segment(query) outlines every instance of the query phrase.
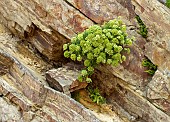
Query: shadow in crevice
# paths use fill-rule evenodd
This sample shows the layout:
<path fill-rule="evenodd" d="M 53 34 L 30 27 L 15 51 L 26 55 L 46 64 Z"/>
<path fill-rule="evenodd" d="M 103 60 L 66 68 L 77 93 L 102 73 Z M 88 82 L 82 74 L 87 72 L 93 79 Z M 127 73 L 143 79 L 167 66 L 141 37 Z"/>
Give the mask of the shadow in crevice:
<path fill-rule="evenodd" d="M 10 58 L 2 54 L 0 54 L 0 76 L 4 75 L 9 72 L 10 67 L 12 66 L 13 62 Z"/>

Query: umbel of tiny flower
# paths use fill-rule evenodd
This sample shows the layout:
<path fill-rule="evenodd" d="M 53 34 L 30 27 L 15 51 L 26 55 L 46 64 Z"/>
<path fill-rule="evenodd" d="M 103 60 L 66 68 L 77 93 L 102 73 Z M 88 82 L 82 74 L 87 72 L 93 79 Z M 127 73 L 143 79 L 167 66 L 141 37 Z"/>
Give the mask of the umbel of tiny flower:
<path fill-rule="evenodd" d="M 95 67 L 100 64 L 106 64 L 114 66 L 118 66 L 121 63 L 126 60 L 126 56 L 122 54 L 128 53 L 126 54 L 130 54 L 130 49 L 127 47 L 133 44 L 132 43 L 134 39 L 128 37 L 128 35 L 126 31 L 126 25 L 119 19 L 115 19 L 105 23 L 102 25 L 95 25 L 91 26 L 83 32 L 78 34 L 74 37 L 72 38 L 70 43 L 66 44 L 63 45 L 64 55 L 66 58 L 70 58 L 71 60 L 76 61 L 83 62 L 83 63 L 85 67 L 81 72 L 78 78 L 79 81 L 87 81 L 88 83 L 92 82 L 92 81 L 89 76 L 93 74 L 94 72 Z"/>

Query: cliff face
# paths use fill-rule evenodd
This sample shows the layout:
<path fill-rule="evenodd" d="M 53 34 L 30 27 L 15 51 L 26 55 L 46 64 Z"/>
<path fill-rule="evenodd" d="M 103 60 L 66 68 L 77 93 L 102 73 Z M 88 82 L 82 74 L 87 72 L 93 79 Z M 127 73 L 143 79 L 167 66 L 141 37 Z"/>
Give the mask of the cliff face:
<path fill-rule="evenodd" d="M 2 32 L 0 36 L 0 76 L 0 93 L 5 104 L 4 97 L 8 101 L 18 106 L 21 112 L 17 116 L 25 121 L 61 121 L 99 121 L 82 106 L 67 96 L 50 88 L 46 80 L 45 72 L 54 67 L 53 64 L 58 65 L 65 59 L 63 58 L 62 45 L 70 41 L 71 37 L 84 30 L 94 24 L 100 24 L 111 19 L 121 16 L 128 28 L 128 34 L 136 37 L 136 40 L 131 48 L 131 53 L 127 58 L 126 62 L 117 67 L 105 66 L 98 67 L 93 77 L 94 81 L 94 84 L 100 88 L 102 93 L 106 95 L 108 102 L 113 105 L 113 110 L 117 112 L 121 117 L 125 117 L 131 121 L 170 122 L 170 81 L 169 77 L 170 71 L 170 52 L 169 54 L 170 48 L 169 44 L 170 38 L 170 10 L 156 0 L 146 1 L 148 0 L 139 1 L 141 0 L 109 0 L 105 1 L 89 0 L 80 1 L 76 0 L 18 0 L 6 0 L 0 2 L 0 15 L 1 23 L 9 29 L 15 37 L 14 37 L 9 33 L 4 33 Z M 141 66 L 141 61 L 147 57 L 154 63 L 158 68 L 153 78 L 143 71 L 147 70 Z M 148 29 L 148 35 L 146 39 L 137 33 L 138 29 L 138 24 L 135 20 L 135 15 L 139 15 L 142 20 Z"/>

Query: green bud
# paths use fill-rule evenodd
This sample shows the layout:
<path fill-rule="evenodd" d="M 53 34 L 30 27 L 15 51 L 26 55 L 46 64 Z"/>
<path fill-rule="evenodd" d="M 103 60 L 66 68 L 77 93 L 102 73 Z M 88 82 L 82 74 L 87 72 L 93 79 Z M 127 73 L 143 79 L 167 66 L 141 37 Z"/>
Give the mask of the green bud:
<path fill-rule="evenodd" d="M 123 50 L 122 46 L 120 46 L 114 45 L 114 51 L 119 53 L 120 52 Z"/>
<path fill-rule="evenodd" d="M 114 60 L 120 60 L 121 58 L 121 54 L 119 53 L 117 53 L 113 55 L 112 58 Z"/>
<path fill-rule="evenodd" d="M 119 28 L 118 27 L 118 25 L 113 25 L 112 27 L 115 29 Z"/>
<path fill-rule="evenodd" d="M 80 51 L 81 47 L 80 49 L 80 46 L 76 45 L 75 48 L 75 49 L 77 52 Z"/>
<path fill-rule="evenodd" d="M 71 44 L 69 47 L 69 50 L 73 52 L 74 50 L 75 52 L 76 46 L 75 44 Z"/>
<path fill-rule="evenodd" d="M 110 55 L 113 55 L 113 50 L 111 49 L 105 48 L 105 52 Z"/>
<path fill-rule="evenodd" d="M 76 43 L 77 38 L 76 37 L 72 37 L 74 38 L 71 38 L 71 43 Z"/>
<path fill-rule="evenodd" d="M 100 35 L 97 35 L 95 36 L 98 41 L 100 39 Z"/>
<path fill-rule="evenodd" d="M 64 53 L 64 57 L 69 58 L 70 56 L 70 55 L 69 51 L 65 51 Z"/>
<path fill-rule="evenodd" d="M 78 79 L 81 83 L 83 81 L 83 77 L 80 75 L 79 74 Z"/>
<path fill-rule="evenodd" d="M 119 40 L 116 38 L 114 38 L 110 41 L 115 44 L 119 44 Z"/>
<path fill-rule="evenodd" d="M 108 38 L 112 38 L 112 36 L 110 32 L 107 32 L 106 35 Z"/>
<path fill-rule="evenodd" d="M 82 76 L 87 76 L 88 74 L 89 73 L 85 70 L 82 70 L 81 72 Z"/>
<path fill-rule="evenodd" d="M 94 70 L 95 69 L 91 66 L 90 65 L 87 69 L 89 70 L 87 71 L 93 72 Z"/>
<path fill-rule="evenodd" d="M 106 53 L 102 52 L 98 55 L 101 56 L 105 59 L 106 57 Z"/>
<path fill-rule="evenodd" d="M 126 56 L 123 55 L 122 57 L 122 61 L 125 61 L 126 60 Z"/>
<path fill-rule="evenodd" d="M 98 47 L 100 43 L 96 42 L 98 41 L 93 41 L 92 44 L 94 47 Z"/>
<path fill-rule="evenodd" d="M 111 32 L 113 35 L 118 35 L 118 30 L 116 29 L 112 29 Z"/>
<path fill-rule="evenodd" d="M 90 62 L 91 64 L 90 60 L 86 60 L 85 59 L 84 64 L 86 67 L 90 66 Z"/>
<path fill-rule="evenodd" d="M 100 49 L 99 48 L 95 48 L 93 51 L 94 55 L 94 57 L 97 57 L 99 54 L 100 53 Z"/>
<path fill-rule="evenodd" d="M 119 19 L 118 21 L 119 25 L 122 25 L 123 24 L 122 20 Z"/>
<path fill-rule="evenodd" d="M 132 45 L 132 40 L 128 38 L 129 39 L 126 39 L 125 43 L 128 45 Z"/>
<path fill-rule="evenodd" d="M 106 46 L 106 48 L 111 50 L 113 48 L 113 44 L 111 43 L 107 43 Z"/>
<path fill-rule="evenodd" d="M 107 64 L 112 64 L 112 59 L 107 59 Z"/>
<path fill-rule="evenodd" d="M 106 39 L 107 37 L 106 38 L 105 34 L 102 34 L 102 39 Z"/>
<path fill-rule="evenodd" d="M 106 59 L 103 59 L 102 62 L 104 65 L 106 63 Z"/>
<path fill-rule="evenodd" d="M 104 42 L 105 46 L 108 42 L 109 44 L 109 40 L 107 39 L 105 39 Z"/>
<path fill-rule="evenodd" d="M 96 63 L 98 64 L 102 62 L 103 61 L 103 57 L 102 56 L 98 56 L 100 57 L 97 57 Z"/>
<path fill-rule="evenodd" d="M 76 54 L 71 54 L 70 58 L 74 61 L 76 60 Z"/>
<path fill-rule="evenodd" d="M 120 30 L 118 30 L 118 35 L 122 35 L 122 31 Z"/>
<path fill-rule="evenodd" d="M 86 82 L 89 83 L 93 82 L 92 81 L 91 78 L 86 78 Z"/>
<path fill-rule="evenodd" d="M 118 60 L 113 60 L 112 62 L 112 66 L 114 66 L 114 67 L 119 65 L 119 64 Z"/>
<path fill-rule="evenodd" d="M 80 55 L 77 57 L 77 61 L 82 61 L 82 57 Z"/>
<path fill-rule="evenodd" d="M 78 34 L 77 38 L 80 40 L 81 40 L 85 39 L 83 37 L 83 33 L 79 33 L 81 34 Z"/>
<path fill-rule="evenodd" d="M 67 51 L 68 45 L 68 44 L 64 44 L 63 47 L 64 52 L 66 49 Z"/>
<path fill-rule="evenodd" d="M 109 31 L 107 29 L 103 29 L 103 32 L 106 33 Z"/>
<path fill-rule="evenodd" d="M 80 46 L 83 47 L 85 45 L 86 41 L 82 40 L 80 42 Z"/>
<path fill-rule="evenodd" d="M 126 54 L 130 54 L 130 49 L 128 48 L 124 48 L 124 50 L 128 53 Z"/>
<path fill-rule="evenodd" d="M 122 31 L 124 31 L 125 33 L 126 29 L 126 25 L 122 25 Z"/>
<path fill-rule="evenodd" d="M 87 59 L 88 59 L 92 60 L 94 56 L 93 57 L 93 53 L 88 53 L 87 55 Z"/>

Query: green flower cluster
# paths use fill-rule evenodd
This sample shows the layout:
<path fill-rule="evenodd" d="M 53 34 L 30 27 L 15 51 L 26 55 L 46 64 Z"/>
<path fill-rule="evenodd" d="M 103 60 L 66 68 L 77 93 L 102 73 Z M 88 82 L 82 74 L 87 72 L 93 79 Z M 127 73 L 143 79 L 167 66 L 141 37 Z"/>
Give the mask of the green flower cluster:
<path fill-rule="evenodd" d="M 93 81 L 89 78 L 89 75 L 93 75 L 94 69 L 98 64 L 108 64 L 114 66 L 116 66 L 126 60 L 126 57 L 121 53 L 124 52 L 130 53 L 130 49 L 127 47 L 132 44 L 133 39 L 127 37 L 126 29 L 126 25 L 119 19 L 115 19 L 113 20 L 108 21 L 110 22 L 105 23 L 101 26 L 97 25 L 94 25 L 90 27 L 83 32 L 79 34 L 71 39 L 71 43 L 65 44 L 63 45 L 64 55 L 66 58 L 70 58 L 74 61 L 83 61 L 86 68 L 81 71 L 81 75 L 78 78 L 79 81 L 86 81 L 89 83 Z"/>

